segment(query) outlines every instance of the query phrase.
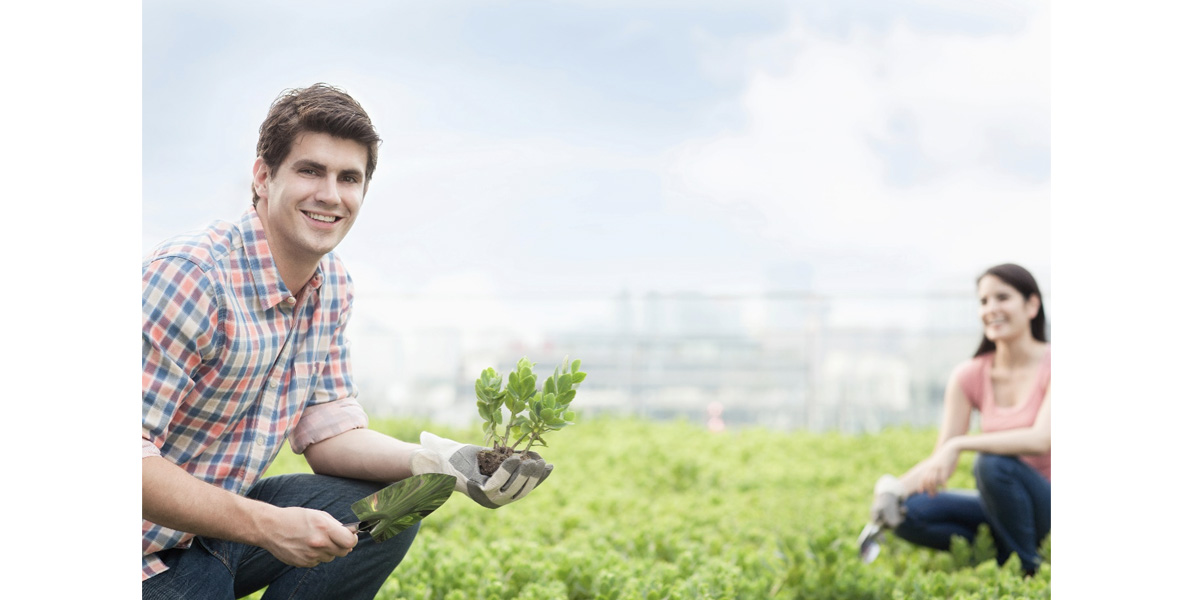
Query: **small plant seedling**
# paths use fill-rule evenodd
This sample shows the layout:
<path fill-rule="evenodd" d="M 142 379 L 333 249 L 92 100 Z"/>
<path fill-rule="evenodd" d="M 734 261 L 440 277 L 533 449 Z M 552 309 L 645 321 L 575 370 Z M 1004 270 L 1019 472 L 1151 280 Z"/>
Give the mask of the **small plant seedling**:
<path fill-rule="evenodd" d="M 484 448 L 478 455 L 480 473 L 489 476 L 523 443 L 522 456 L 535 445 L 548 446 L 543 435 L 572 424 L 576 414 L 568 408 L 576 393 L 575 389 L 587 376 L 580 369 L 581 360 L 568 363 L 567 357 L 538 390 L 537 377 L 532 370 L 534 363 L 523 357 L 505 381 L 492 367 L 483 370 L 475 385 L 478 411 L 484 422 L 482 426 L 485 435 Z M 509 420 L 504 420 L 505 411 Z"/>

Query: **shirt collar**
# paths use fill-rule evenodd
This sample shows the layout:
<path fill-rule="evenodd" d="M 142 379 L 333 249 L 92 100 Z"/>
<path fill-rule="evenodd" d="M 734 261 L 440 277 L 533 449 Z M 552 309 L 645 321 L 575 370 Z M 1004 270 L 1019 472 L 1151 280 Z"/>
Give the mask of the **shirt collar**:
<path fill-rule="evenodd" d="M 274 262 L 261 220 L 255 208 L 251 207 L 242 216 L 239 228 L 242 234 L 242 240 L 250 266 L 251 273 L 254 280 L 256 292 L 263 309 L 267 310 L 286 302 L 288 298 L 298 296 L 299 292 L 294 293 L 287 288 Z M 308 281 L 308 286 L 314 290 L 320 287 L 323 281 L 324 260 L 321 260 L 313 277 Z"/>

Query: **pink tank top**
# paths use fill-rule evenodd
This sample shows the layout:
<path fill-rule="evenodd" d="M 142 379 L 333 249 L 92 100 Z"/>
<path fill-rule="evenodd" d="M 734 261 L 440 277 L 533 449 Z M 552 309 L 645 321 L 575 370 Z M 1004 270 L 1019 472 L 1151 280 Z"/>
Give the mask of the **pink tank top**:
<path fill-rule="evenodd" d="M 991 374 L 995 353 L 988 353 L 972 359 L 960 373 L 958 382 L 973 407 L 980 411 L 980 428 L 983 433 L 1033 426 L 1050 382 L 1051 364 L 1051 354 L 1049 345 L 1047 345 L 1032 392 L 1025 401 L 1014 406 L 1004 407 L 995 405 Z M 1048 450 L 1044 455 L 1025 455 L 1020 458 L 1040 473 L 1049 481 L 1051 477 L 1051 454 Z"/>

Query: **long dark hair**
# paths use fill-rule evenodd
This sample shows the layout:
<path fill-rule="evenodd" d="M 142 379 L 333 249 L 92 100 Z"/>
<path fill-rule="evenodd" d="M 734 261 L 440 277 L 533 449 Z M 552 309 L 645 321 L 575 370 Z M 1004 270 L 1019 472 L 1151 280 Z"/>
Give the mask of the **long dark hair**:
<path fill-rule="evenodd" d="M 1048 342 L 1048 322 L 1045 309 L 1045 300 L 1034 277 L 1024 268 L 1015 264 L 1003 264 L 989 268 L 976 279 L 976 286 L 987 275 L 995 276 L 1021 293 L 1027 302 L 1035 294 L 1039 299 L 1039 309 L 1037 315 L 1031 320 L 1030 327 L 1034 339 L 1043 342 Z M 996 347 L 994 341 L 988 339 L 986 333 L 974 355 L 978 356 L 995 351 Z"/>

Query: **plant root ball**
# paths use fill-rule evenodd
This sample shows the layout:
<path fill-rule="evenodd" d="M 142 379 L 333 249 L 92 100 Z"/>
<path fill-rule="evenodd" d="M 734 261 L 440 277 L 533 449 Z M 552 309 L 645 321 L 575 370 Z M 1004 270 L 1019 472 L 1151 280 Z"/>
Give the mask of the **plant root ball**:
<path fill-rule="evenodd" d="M 503 461 L 513 455 L 514 451 L 512 448 L 506 446 L 493 449 L 483 449 L 476 455 L 480 473 L 490 477 L 499 467 Z"/>

